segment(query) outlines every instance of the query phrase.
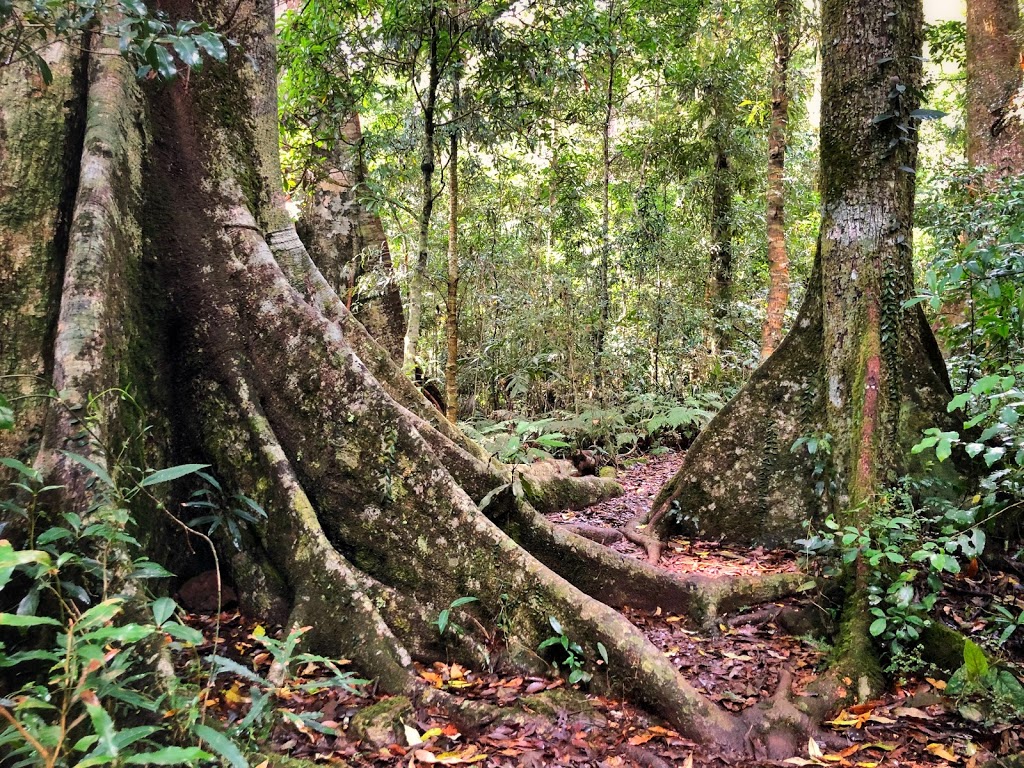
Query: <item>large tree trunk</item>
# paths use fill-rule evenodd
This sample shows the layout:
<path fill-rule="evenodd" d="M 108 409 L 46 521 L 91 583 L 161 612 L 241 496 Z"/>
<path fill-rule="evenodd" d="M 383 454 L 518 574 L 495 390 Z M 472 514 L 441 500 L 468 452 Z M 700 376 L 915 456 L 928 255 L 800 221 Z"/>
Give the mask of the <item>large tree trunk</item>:
<path fill-rule="evenodd" d="M 792 755 L 795 743 L 776 734 L 798 732 L 807 725 L 784 701 L 741 718 L 730 716 L 696 691 L 643 635 L 613 608 L 621 605 L 686 612 L 705 622 L 747 600 L 777 599 L 801 579 L 771 576 L 763 581 L 672 576 L 551 526 L 530 504 L 557 505 L 563 491 L 602 492 L 600 480 L 515 475 L 495 464 L 427 404 L 315 266 L 284 210 L 277 145 L 273 10 L 270 0 L 229 0 L 214 6 L 184 4 L 169 10 L 217 25 L 231 21 L 237 43 L 226 65 L 210 66 L 186 83 L 136 85 L 130 68 L 95 39 L 85 49 L 52 47 L 54 86 L 42 88 L 23 67 L 2 72 L 0 107 L 5 134 L 22 139 L 0 158 L 0 233 L 12 243 L 28 289 L 2 306 L 4 327 L 20 329 L 8 370 L 50 377 L 69 408 L 19 407 L 18 449 L 65 486 L 66 503 L 87 505 L 90 483 L 55 450 L 66 446 L 110 463 L 127 414 L 111 408 L 93 415 L 100 441 L 82 445 L 78 409 L 91 392 L 132 385 L 159 428 L 148 466 L 168 458 L 207 461 L 226 486 L 257 499 L 269 516 L 240 551 L 225 551 L 245 606 L 255 612 L 287 611 L 289 624 L 308 625 L 315 649 L 348 657 L 384 689 L 451 706 L 417 680 L 410 660 L 440 656 L 482 662 L 484 637 L 472 631 L 450 647 L 431 623 L 454 599 L 471 594 L 479 626 L 492 626 L 501 611 L 508 666 L 526 669 L 537 665 L 536 649 L 554 615 L 593 660 L 599 642 L 608 650 L 608 684 L 617 692 L 653 707 L 690 738 L 741 751 L 768 729 L 773 757 Z M 477 501 L 501 486 L 483 513 Z M 87 115 L 84 135 L 70 116 Z"/>
<path fill-rule="evenodd" d="M 819 520 L 825 510 L 843 514 L 907 471 L 911 446 L 918 441 L 922 428 L 945 422 L 950 391 L 943 361 L 920 308 L 903 309 L 902 302 L 912 291 L 911 249 L 916 130 L 912 113 L 920 80 L 921 13 L 918 0 L 886 0 L 868 4 L 829 0 L 823 4 L 823 79 L 821 145 L 822 224 L 814 272 L 795 326 L 781 345 L 694 442 L 681 469 L 656 499 L 648 528 L 630 534 L 648 544 L 654 558 L 661 552 L 658 541 L 677 523 L 708 537 L 786 546 L 799 537 L 804 520 Z M 830 433 L 832 490 L 826 481 L 816 494 L 813 458 L 791 448 L 798 437 Z"/>
<path fill-rule="evenodd" d="M 396 282 L 387 239 L 379 216 L 367 208 L 360 198 L 365 180 L 365 168 L 362 155 L 362 133 L 358 114 L 353 114 L 341 128 L 339 137 L 325 159 L 326 176 L 304 200 L 298 228 L 301 239 L 324 276 L 350 309 L 355 317 L 394 359 L 401 363 L 405 323 L 400 291 Z"/>
<path fill-rule="evenodd" d="M 1024 172 L 1024 91 L 1020 89 L 1023 64 L 1021 47 L 1013 37 L 1020 25 L 1018 0 L 969 0 L 967 4 L 967 152 L 970 165 L 987 167 L 989 180 Z"/>
<path fill-rule="evenodd" d="M 767 207 L 766 218 L 770 280 L 765 321 L 762 334 L 761 359 L 769 357 L 783 338 L 784 319 L 789 300 L 789 264 L 784 227 L 785 181 L 785 164 L 790 96 L 788 85 L 788 70 L 792 49 L 793 22 L 795 9 L 793 0 L 775 0 L 775 24 L 773 36 L 774 57 L 772 77 L 771 116 L 768 138 Z"/>

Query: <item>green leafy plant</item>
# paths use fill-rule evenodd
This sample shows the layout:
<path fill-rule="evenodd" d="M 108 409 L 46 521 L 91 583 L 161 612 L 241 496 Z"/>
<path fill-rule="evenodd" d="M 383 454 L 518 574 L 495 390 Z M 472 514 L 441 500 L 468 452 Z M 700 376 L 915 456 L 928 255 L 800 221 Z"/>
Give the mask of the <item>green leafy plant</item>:
<path fill-rule="evenodd" d="M 825 528 L 812 537 L 797 542 L 807 555 L 828 555 L 838 559 L 825 570 L 834 572 L 859 562 L 867 568 L 869 609 L 872 620 L 868 632 L 881 643 L 888 657 L 890 671 L 913 672 L 920 668 L 921 662 L 916 651 L 923 630 L 931 624 L 930 615 L 942 586 L 942 574 L 959 574 L 962 561 L 978 557 L 984 549 L 987 536 L 975 521 L 973 512 L 964 510 L 938 496 L 930 497 L 919 503 L 914 500 L 921 495 L 921 488 L 908 480 L 871 504 L 850 514 L 851 523 L 843 525 L 830 516 L 825 521 Z"/>
<path fill-rule="evenodd" d="M 200 70 L 206 58 L 221 62 L 226 61 L 228 41 L 209 25 L 189 20 L 170 21 L 165 12 L 151 10 L 140 0 L 0 0 L 0 67 L 22 60 L 33 62 L 45 84 L 52 82 L 52 74 L 48 65 L 38 51 L 55 36 L 69 42 L 86 31 L 95 30 L 117 39 L 120 53 L 135 66 L 139 79 L 158 78 L 164 80 L 174 79 L 182 70 Z M 117 19 L 110 24 L 102 23 L 109 19 Z"/>
<path fill-rule="evenodd" d="M 434 623 L 437 626 L 439 634 L 443 636 L 449 630 L 458 635 L 464 634 L 463 628 L 456 623 L 451 621 L 451 615 L 452 611 L 462 606 L 478 601 L 478 598 L 473 596 L 463 596 L 452 601 L 447 608 L 440 611 L 438 617 Z"/>
<path fill-rule="evenodd" d="M 548 621 L 555 634 L 543 640 L 538 647 L 538 651 L 553 647 L 561 650 L 563 657 L 555 662 L 556 666 L 561 665 L 568 671 L 568 680 L 569 684 L 588 683 L 594 675 L 585 668 L 587 661 L 586 655 L 582 647 L 567 636 L 559 621 L 552 615 Z M 597 663 L 608 665 L 608 655 L 605 646 L 599 641 L 596 646 L 600 659 Z"/>
<path fill-rule="evenodd" d="M 964 663 L 950 678 L 944 692 L 956 700 L 959 712 L 967 719 L 977 722 L 1005 722 L 1024 718 L 1024 687 L 1012 671 L 1002 666 L 991 664 L 982 649 L 970 639 L 964 639 Z"/>

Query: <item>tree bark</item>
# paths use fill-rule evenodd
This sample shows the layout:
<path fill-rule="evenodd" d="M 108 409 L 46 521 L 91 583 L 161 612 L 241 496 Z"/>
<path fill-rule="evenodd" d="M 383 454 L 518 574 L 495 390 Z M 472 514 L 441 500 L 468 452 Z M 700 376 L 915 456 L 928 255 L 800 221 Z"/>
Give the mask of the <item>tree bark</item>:
<path fill-rule="evenodd" d="M 711 221 L 711 248 L 709 276 L 706 291 L 706 300 L 711 316 L 711 327 L 709 337 L 709 350 L 713 356 L 728 346 L 729 335 L 727 327 L 730 302 L 732 295 L 732 184 L 729 175 L 729 161 L 720 126 L 716 129 L 714 163 L 712 180 Z"/>
<path fill-rule="evenodd" d="M 678 474 L 659 494 L 646 528 L 626 532 L 647 544 L 652 557 L 660 555 L 660 539 L 677 526 L 710 537 L 787 546 L 799 536 L 805 520 L 818 520 L 829 510 L 845 515 L 912 467 L 910 447 L 918 441 L 923 427 L 952 424 L 946 410 L 950 390 L 945 367 L 931 331 L 919 307 L 904 309 L 901 302 L 912 293 L 911 249 L 916 130 L 912 116 L 920 79 L 921 9 L 917 0 L 885 0 L 867 5 L 844 0 L 827 0 L 823 5 L 823 85 L 821 137 L 822 224 L 814 270 L 800 314 L 785 341 L 693 443 Z M 835 488 L 816 495 L 813 457 L 789 449 L 800 436 L 831 434 L 831 470 Z"/>
<path fill-rule="evenodd" d="M 608 9 L 608 73 L 605 92 L 604 117 L 602 124 L 602 193 L 601 248 L 598 281 L 598 307 L 599 315 L 595 335 L 594 380 L 596 389 L 600 391 L 603 386 L 605 344 L 610 322 L 610 299 L 609 288 L 611 247 L 610 195 L 611 173 L 611 146 L 614 117 L 614 98 L 615 76 L 618 56 L 615 52 L 614 36 L 617 23 L 615 15 L 615 0 L 611 0 Z"/>
<path fill-rule="evenodd" d="M 445 371 L 445 395 L 448 420 L 455 424 L 458 420 L 459 398 L 458 377 L 459 333 L 459 252 L 458 248 L 459 222 L 459 181 L 458 164 L 460 131 L 453 125 L 450 141 L 449 162 L 449 234 L 447 262 L 446 330 L 447 352 Z M 451 114 L 456 118 L 461 107 L 460 88 L 460 63 L 456 61 L 452 76 L 453 97 Z M 452 31 L 453 38 L 458 36 L 459 13 L 457 14 Z"/>
<path fill-rule="evenodd" d="M 356 317 L 378 342 L 400 363 L 402 356 L 405 321 L 399 288 L 395 280 L 389 245 L 379 216 L 367 208 L 360 198 L 365 180 L 365 167 L 362 155 L 362 134 L 359 116 L 353 113 L 341 128 L 339 137 L 324 160 L 327 175 L 308 195 L 304 201 L 298 226 L 299 235 L 318 267 Z"/>
<path fill-rule="evenodd" d="M 773 39 L 774 56 L 772 77 L 771 116 L 768 137 L 767 207 L 766 216 L 770 280 L 765 321 L 762 334 L 761 360 L 768 358 L 782 340 L 785 315 L 789 299 L 789 263 L 785 235 L 785 162 L 790 96 L 788 84 L 788 71 L 792 50 L 792 38 L 794 15 L 794 0 L 776 0 Z"/>
<path fill-rule="evenodd" d="M 990 183 L 1001 176 L 1024 173 L 1024 90 L 1020 89 L 1024 62 L 1020 45 L 1013 38 L 1020 25 L 1018 0 L 970 0 L 967 4 L 967 152 L 970 165 L 987 167 L 986 177 Z"/>

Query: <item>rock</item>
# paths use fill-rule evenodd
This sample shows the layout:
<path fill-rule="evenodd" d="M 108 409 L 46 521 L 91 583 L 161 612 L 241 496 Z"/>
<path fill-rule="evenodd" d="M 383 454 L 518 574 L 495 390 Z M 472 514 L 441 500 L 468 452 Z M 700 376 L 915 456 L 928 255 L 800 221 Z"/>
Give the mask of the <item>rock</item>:
<path fill-rule="evenodd" d="M 410 700 L 403 696 L 394 696 L 380 701 L 361 710 L 352 717 L 349 730 L 354 737 L 362 741 L 364 745 L 378 750 L 396 743 L 405 744 L 404 722 L 413 719 L 413 710 Z"/>

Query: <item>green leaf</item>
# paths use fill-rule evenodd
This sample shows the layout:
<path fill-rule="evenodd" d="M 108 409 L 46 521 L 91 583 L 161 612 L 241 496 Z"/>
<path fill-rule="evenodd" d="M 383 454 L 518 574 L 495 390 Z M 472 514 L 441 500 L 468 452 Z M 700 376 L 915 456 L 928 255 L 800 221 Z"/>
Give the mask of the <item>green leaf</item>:
<path fill-rule="evenodd" d="M 207 742 L 211 748 L 229 763 L 234 768 L 249 768 L 249 764 L 236 744 L 224 734 L 206 725 L 198 724 L 193 727 L 194 732 L 201 738 Z"/>
<path fill-rule="evenodd" d="M 456 608 L 473 602 L 477 602 L 479 598 L 472 596 L 466 596 L 455 599 L 451 604 L 449 608 Z"/>
<path fill-rule="evenodd" d="M 43 616 L 20 615 L 8 613 L 0 613 L 0 626 L 13 627 L 49 626 L 64 627 L 63 623 L 52 618 Z"/>
<path fill-rule="evenodd" d="M 560 623 L 554 616 L 549 616 L 549 623 L 553 630 L 560 636 L 564 634 L 563 629 Z"/>
<path fill-rule="evenodd" d="M 151 605 L 156 625 L 161 626 L 172 616 L 177 608 L 177 603 L 172 599 L 165 596 L 153 601 Z"/>
<path fill-rule="evenodd" d="M 876 637 L 882 634 L 885 630 L 887 626 L 887 618 L 878 618 L 869 626 L 869 632 L 871 635 Z"/>
<path fill-rule="evenodd" d="M 186 66 L 196 69 L 200 68 L 202 64 L 202 60 L 200 56 L 195 42 L 190 37 L 175 37 L 172 44 L 179 58 Z"/>
<path fill-rule="evenodd" d="M 153 752 L 139 753 L 126 758 L 125 763 L 131 765 L 177 765 L 197 763 L 201 761 L 214 759 L 214 755 L 196 747 L 183 747 L 171 746 Z"/>
<path fill-rule="evenodd" d="M 188 626 L 175 622 L 168 622 L 161 627 L 161 630 L 169 635 L 173 638 L 181 642 L 193 645 L 201 645 L 204 640 L 202 633 L 198 630 Z"/>
<path fill-rule="evenodd" d="M 38 483 L 42 483 L 42 475 L 35 469 L 14 458 L 4 457 L 0 459 L 0 464 L 13 469 L 23 476 L 32 481 Z"/>
<path fill-rule="evenodd" d="M 76 625 L 76 631 L 80 631 L 102 626 L 111 621 L 121 610 L 122 599 L 116 598 L 111 598 L 98 604 L 84 613 L 79 619 Z"/>
<path fill-rule="evenodd" d="M 934 109 L 916 109 L 911 111 L 910 117 L 925 120 L 940 119 L 948 114 L 943 111 Z"/>
<path fill-rule="evenodd" d="M 0 395 L 0 431 L 13 429 L 14 425 L 14 412 L 8 400 L 2 395 Z"/>
<path fill-rule="evenodd" d="M 608 653 L 606 647 L 601 642 L 597 642 L 597 649 L 600 656 L 606 665 L 609 663 Z"/>
<path fill-rule="evenodd" d="M 83 695 L 82 698 L 96 734 L 99 738 L 96 749 L 100 751 L 100 755 L 118 756 L 119 752 L 116 741 L 117 732 L 113 720 L 93 693 L 89 691 L 89 696 Z"/>
<path fill-rule="evenodd" d="M 84 467 L 94 474 L 94 475 L 109 488 L 114 488 L 114 483 L 108 472 L 98 464 L 87 458 L 78 454 L 67 451 L 60 451 L 63 455 Z"/>
<path fill-rule="evenodd" d="M 263 685 L 268 685 L 266 680 L 248 668 L 231 659 L 219 656 L 211 660 L 212 665 L 217 669 L 222 669 L 256 683 Z"/>
<path fill-rule="evenodd" d="M 964 643 L 964 667 L 965 673 L 968 679 L 974 682 L 980 681 L 989 671 L 989 666 L 987 658 L 981 648 L 969 638 L 965 638 Z"/>
<path fill-rule="evenodd" d="M 147 487 L 171 481 L 193 473 L 197 472 L 210 466 L 209 464 L 185 464 L 167 468 L 154 472 L 146 476 L 140 484 L 140 487 Z"/>
<path fill-rule="evenodd" d="M 217 61 L 222 62 L 226 59 L 227 53 L 222 38 L 215 33 L 207 31 L 195 36 L 195 40 L 198 45 L 205 50 L 207 54 Z"/>

